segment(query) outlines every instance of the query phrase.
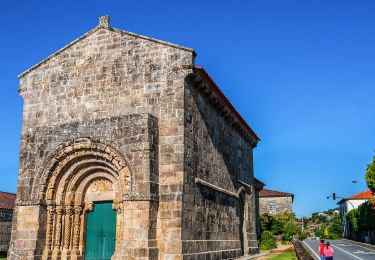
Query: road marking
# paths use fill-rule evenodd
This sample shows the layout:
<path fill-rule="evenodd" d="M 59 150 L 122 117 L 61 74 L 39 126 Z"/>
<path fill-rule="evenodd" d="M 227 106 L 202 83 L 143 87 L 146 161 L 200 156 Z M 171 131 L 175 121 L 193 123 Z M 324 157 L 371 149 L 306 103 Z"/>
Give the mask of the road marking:
<path fill-rule="evenodd" d="M 340 250 L 356 258 L 360 260 L 365 260 L 361 258 L 352 254 L 341 248 L 332 244 L 333 247 L 335 247 Z"/>
<path fill-rule="evenodd" d="M 353 246 L 357 246 L 368 250 L 372 252 L 375 252 L 375 250 L 361 245 L 354 243 L 350 242 L 352 241 L 346 241 Z"/>
<path fill-rule="evenodd" d="M 375 252 L 367 252 L 360 250 L 358 250 L 353 253 L 358 254 L 372 255 L 375 255 Z"/>
<path fill-rule="evenodd" d="M 303 242 L 310 250 L 318 259 L 320 259 L 319 255 L 304 241 Z"/>
<path fill-rule="evenodd" d="M 341 244 L 337 244 L 337 246 L 342 246 L 344 247 L 353 246 L 348 244 L 343 244 L 339 243 Z"/>

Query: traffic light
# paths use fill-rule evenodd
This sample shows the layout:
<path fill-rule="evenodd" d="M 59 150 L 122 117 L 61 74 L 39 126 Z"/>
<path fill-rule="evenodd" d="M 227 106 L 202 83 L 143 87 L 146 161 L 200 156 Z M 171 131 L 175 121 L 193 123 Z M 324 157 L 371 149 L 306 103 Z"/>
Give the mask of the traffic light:
<path fill-rule="evenodd" d="M 336 200 L 336 193 L 333 193 L 332 196 L 333 200 Z"/>

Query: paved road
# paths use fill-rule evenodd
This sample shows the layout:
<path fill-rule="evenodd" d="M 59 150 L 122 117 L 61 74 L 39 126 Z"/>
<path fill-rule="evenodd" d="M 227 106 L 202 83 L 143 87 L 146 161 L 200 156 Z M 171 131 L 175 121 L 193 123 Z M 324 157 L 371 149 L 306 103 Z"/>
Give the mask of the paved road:
<path fill-rule="evenodd" d="M 375 249 L 370 249 L 354 244 L 349 241 L 339 240 L 328 240 L 331 244 L 335 250 L 334 259 L 337 260 L 375 260 Z M 318 254 L 318 250 L 319 242 L 318 240 L 305 240 L 303 242 L 306 247 L 309 248 L 312 253 L 311 254 L 316 260 L 320 259 L 317 254 Z"/>

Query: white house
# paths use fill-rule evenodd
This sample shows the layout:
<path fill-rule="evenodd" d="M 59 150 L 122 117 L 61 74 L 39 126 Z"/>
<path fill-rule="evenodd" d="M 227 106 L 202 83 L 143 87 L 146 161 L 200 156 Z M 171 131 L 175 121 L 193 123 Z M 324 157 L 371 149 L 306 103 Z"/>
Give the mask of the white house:
<path fill-rule="evenodd" d="M 343 225 L 343 236 L 347 238 L 350 236 L 349 223 L 346 221 L 345 216 L 346 213 L 354 209 L 359 207 L 362 204 L 372 198 L 375 198 L 374 194 L 369 190 L 365 190 L 365 191 L 359 193 L 348 197 L 341 200 L 337 203 L 339 206 L 340 217 L 342 221 Z"/>

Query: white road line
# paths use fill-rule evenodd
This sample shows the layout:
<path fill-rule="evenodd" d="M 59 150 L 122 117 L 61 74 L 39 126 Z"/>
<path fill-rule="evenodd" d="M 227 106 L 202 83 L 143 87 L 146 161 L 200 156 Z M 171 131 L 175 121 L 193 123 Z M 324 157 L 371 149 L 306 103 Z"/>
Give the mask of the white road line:
<path fill-rule="evenodd" d="M 335 247 L 340 250 L 356 258 L 360 260 L 365 260 L 352 254 L 339 247 L 332 244 L 331 246 Z"/>
<path fill-rule="evenodd" d="M 346 242 L 352 245 L 352 246 L 356 246 L 361 247 L 372 252 L 375 252 L 375 250 L 361 245 L 354 243 L 351 242 L 347 240 L 344 240 L 344 242 Z"/>
<path fill-rule="evenodd" d="M 320 258 L 318 254 L 304 241 L 303 242 L 311 251 L 318 259 L 319 260 Z"/>

